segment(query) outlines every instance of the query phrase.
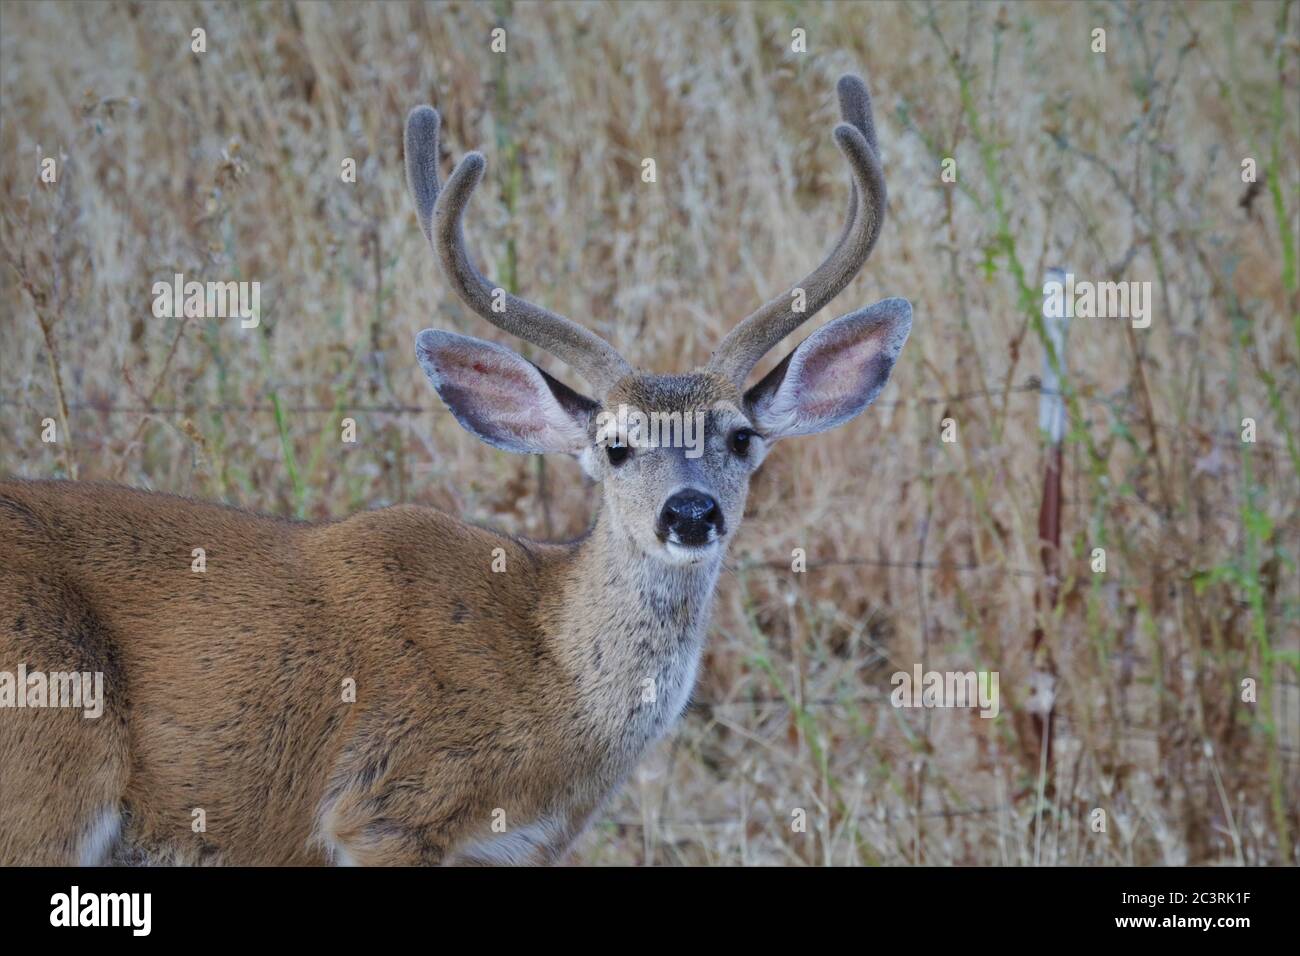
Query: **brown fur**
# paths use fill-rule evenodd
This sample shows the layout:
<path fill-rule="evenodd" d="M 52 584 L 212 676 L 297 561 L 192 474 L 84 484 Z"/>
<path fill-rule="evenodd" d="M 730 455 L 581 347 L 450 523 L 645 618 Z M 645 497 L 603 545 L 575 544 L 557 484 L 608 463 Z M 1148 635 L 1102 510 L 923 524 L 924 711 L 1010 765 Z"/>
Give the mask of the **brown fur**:
<path fill-rule="evenodd" d="M 122 806 L 128 817 L 118 860 L 294 864 L 326 861 L 334 851 L 360 863 L 436 863 L 491 835 L 494 809 L 510 830 L 541 819 L 554 820 L 530 861 L 555 860 L 647 743 L 677 715 L 640 705 L 640 676 L 661 677 L 663 649 L 694 652 L 712 580 L 657 608 L 656 591 L 621 561 L 593 559 L 591 547 L 528 544 L 466 525 L 429 508 L 398 507 L 313 527 L 179 498 L 99 484 L 7 481 L 0 488 L 0 669 L 103 670 L 107 702 L 99 720 L 55 708 L 0 711 L 0 750 L 8 796 L 0 804 L 0 864 L 73 863 L 89 822 L 104 807 Z M 504 550 L 507 573 L 470 573 L 490 568 L 495 547 Z M 190 570 L 194 547 L 207 550 L 206 573 Z M 206 810 L 207 833 L 191 832 L 193 809 Z M 357 703 L 343 702 L 342 680 L 356 680 Z M 644 601 L 646 618 L 638 621 L 628 601 Z M 592 590 L 590 602 L 567 600 L 577 590 Z"/>

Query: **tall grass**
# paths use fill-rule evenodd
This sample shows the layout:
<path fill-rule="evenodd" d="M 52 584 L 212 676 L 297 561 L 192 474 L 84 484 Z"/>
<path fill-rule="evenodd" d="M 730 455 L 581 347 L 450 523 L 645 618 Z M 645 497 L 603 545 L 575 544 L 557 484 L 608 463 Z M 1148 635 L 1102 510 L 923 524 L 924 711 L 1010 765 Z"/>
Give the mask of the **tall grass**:
<path fill-rule="evenodd" d="M 438 275 L 404 192 L 400 129 L 410 106 L 430 101 L 444 112 L 445 171 L 467 149 L 484 149 L 492 168 L 467 217 L 471 249 L 496 281 L 591 325 L 640 366 L 664 372 L 701 362 L 733 321 L 819 260 L 840 229 L 847 177 L 831 139 L 837 74 L 859 69 L 873 88 L 891 211 L 871 264 L 826 311 L 827 318 L 895 293 L 914 302 L 914 335 L 882 400 L 853 425 L 777 449 L 762 470 L 723 584 L 697 697 L 680 730 L 651 756 L 579 846 L 585 863 L 1295 863 L 1300 791 L 1300 455 L 1300 309 L 1296 257 L 1300 140 L 1300 51 L 1295 4 L 369 3 L 5 4 L 0 14 L 0 472 L 106 478 L 313 520 L 410 500 L 527 536 L 573 536 L 590 521 L 595 496 L 571 461 L 537 463 L 480 446 L 441 409 L 412 358 L 413 335 L 429 325 L 507 341 L 457 302 Z M 1082 277 L 1153 282 L 1152 327 L 1076 319 L 1060 366 L 1069 408 L 1059 606 L 1041 611 L 1036 513 L 1046 449 L 1036 425 L 1042 273 L 1059 264 Z M 928 669 L 999 670 L 1005 705 L 999 718 L 889 707 L 890 674 L 920 661 Z M 172 275 L 262 282 L 263 322 L 153 319 L 151 284 Z M 1036 624 L 1057 677 L 1054 760 L 1043 768 L 1021 733 Z M 58 184 L 38 180 L 43 156 L 58 158 Z M 507 55 L 487 49 L 496 25 L 508 29 Z M 1260 185 L 1242 183 L 1243 158 L 1257 160 Z M 792 28 L 807 29 L 809 53 L 791 52 Z M 208 53 L 189 52 L 194 27 L 207 29 Z M 44 418 L 59 421 L 58 444 L 40 441 Z M 658 183 L 640 182 L 643 158 L 656 158 Z M 339 441 L 343 417 L 357 421 L 357 443 Z M 1107 53 L 1090 52 L 1095 26 L 1107 28 Z M 939 441 L 944 417 L 959 427 L 955 446 Z M 534 356 L 564 380 L 582 386 L 558 361 Z M 357 160 L 357 183 L 340 180 L 342 158 Z M 1256 420 L 1258 442 L 1242 443 L 1242 418 Z M 791 572 L 792 549 L 806 550 L 808 572 Z M 1089 569 L 1095 547 L 1107 549 L 1107 572 Z M 940 181 L 946 157 L 956 159 L 957 183 Z"/>

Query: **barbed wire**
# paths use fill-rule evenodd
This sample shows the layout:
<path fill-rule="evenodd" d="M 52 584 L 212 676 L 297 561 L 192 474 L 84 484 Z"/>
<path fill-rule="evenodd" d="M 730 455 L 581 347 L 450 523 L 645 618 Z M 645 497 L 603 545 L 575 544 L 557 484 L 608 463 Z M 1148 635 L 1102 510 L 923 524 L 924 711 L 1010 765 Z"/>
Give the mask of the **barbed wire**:
<path fill-rule="evenodd" d="M 696 712 L 698 716 L 707 717 L 712 711 L 739 710 L 757 710 L 769 707 L 792 709 L 816 709 L 836 707 L 852 707 L 866 704 L 880 706 L 887 704 L 893 708 L 888 692 L 882 690 L 872 693 L 841 697 L 825 697 L 792 701 L 780 696 L 754 697 L 728 701 L 703 698 L 692 698 L 689 703 L 687 713 Z M 1159 732 L 1158 728 L 1124 724 L 1124 732 L 1139 735 L 1156 736 Z M 1281 679 L 1273 681 L 1276 687 L 1300 688 L 1300 682 Z M 1055 719 L 1066 729 L 1069 725 L 1069 719 L 1059 714 Z M 1288 751 L 1300 755 L 1300 750 Z"/>
<path fill-rule="evenodd" d="M 767 814 L 729 817 L 716 817 L 700 819 L 653 819 L 649 821 L 623 818 L 611 818 L 600 821 L 600 825 L 631 829 L 651 828 L 657 830 L 686 829 L 722 829 L 750 825 L 787 827 L 791 818 Z M 936 819 L 984 816 L 1000 813 L 1015 815 L 1013 806 L 1009 804 L 1002 806 L 981 806 L 940 810 L 919 811 L 914 807 L 896 811 L 880 808 L 861 814 L 852 814 L 854 820 L 860 817 L 884 823 L 900 820 Z M 1125 727 L 1120 734 L 1121 739 L 1160 739 L 1160 733 L 1156 728 L 1138 727 Z M 1083 739 L 1071 732 L 1064 718 L 1057 718 L 1055 737 L 1058 742 L 1078 741 Z M 1300 760 L 1300 750 L 1278 746 L 1277 751 L 1287 765 Z"/>
<path fill-rule="evenodd" d="M 724 818 L 674 820 L 655 820 L 648 823 L 642 820 L 620 819 L 608 819 L 601 821 L 599 825 L 620 827 L 629 829 L 660 828 L 721 828 L 751 824 L 768 825 L 777 824 L 788 826 L 791 822 L 788 817 L 766 815 Z M 968 809 L 934 810 L 918 812 L 913 808 L 903 811 L 878 811 L 855 815 L 882 822 L 898 819 L 935 819 L 985 815 L 1007 811 L 1008 807 L 977 807 Z"/>
<path fill-rule="evenodd" d="M 956 573 L 981 571 L 996 572 L 1012 576 L 1040 579 L 1047 574 L 1046 570 L 1005 567 L 993 562 L 986 564 L 965 564 L 937 562 L 858 558 L 854 557 L 807 563 L 804 572 L 795 571 L 791 561 L 743 561 L 735 565 L 728 565 L 728 569 L 737 573 L 753 570 L 780 571 L 795 575 L 826 568 L 843 567 L 872 567 L 897 570 Z M 1140 587 L 1144 582 L 1131 580 L 1123 576 L 1107 574 L 1099 586 L 1120 589 L 1126 587 Z M 1193 572 L 1191 568 L 1168 566 L 1160 570 L 1186 575 Z M 1228 600 L 1223 603 L 1243 609 L 1249 609 L 1253 606 L 1245 600 Z"/>
<path fill-rule="evenodd" d="M 1041 577 L 1044 572 L 1040 570 L 1004 567 L 991 563 L 986 565 L 949 563 L 926 561 L 905 561 L 851 557 L 810 562 L 806 564 L 806 571 L 840 567 L 874 567 L 890 569 L 950 572 L 996 571 L 1014 576 L 1029 577 Z M 732 568 L 738 572 L 758 569 L 798 573 L 792 567 L 791 561 L 772 561 L 745 561 Z"/>
<path fill-rule="evenodd" d="M 303 404 L 191 403 L 168 406 L 148 404 L 122 406 L 80 401 L 68 403 L 68 410 L 105 414 L 172 415 L 229 414 L 233 413 L 372 414 L 406 415 L 447 413 L 441 405 L 419 405 L 395 403 L 365 404 Z M 1039 569 L 1001 567 L 996 564 L 953 563 L 849 557 L 813 562 L 806 565 L 808 570 L 839 567 L 873 567 L 889 569 L 957 573 L 992 571 L 1024 578 L 1040 578 L 1045 572 Z M 1034 394 L 1061 395 L 1059 391 L 1044 388 L 1038 381 L 1032 381 L 1021 385 L 968 392 L 944 396 L 926 396 L 881 401 L 877 404 L 897 406 L 951 404 L 1011 394 Z M 785 570 L 791 567 L 787 561 L 759 561 L 742 563 L 732 569 L 740 571 L 755 569 Z M 1222 437 L 1235 446 L 1241 444 L 1233 432 L 1216 433 L 1190 428 L 1198 437 Z M 1251 444 L 1260 445 L 1270 453 L 1285 450 L 1284 443 L 1258 440 Z M 23 407 L 39 413 L 30 403 L 0 397 L 0 406 Z M 1276 529 L 1297 535 L 1300 530 L 1283 523 Z M 1163 430 L 1187 431 L 1184 426 L 1156 425 Z M 1111 406 L 1109 402 L 1095 396 L 1082 396 L 1087 400 Z M 1120 587 L 1124 582 L 1112 578 L 1105 583 Z M 1235 515 L 1219 514 L 1223 517 L 1239 518 Z M 1234 602 L 1239 606 L 1246 607 L 1246 602 Z"/>
<path fill-rule="evenodd" d="M 336 404 L 310 403 L 297 404 L 279 403 L 186 403 L 178 405 L 159 405 L 155 404 L 119 405 L 85 401 L 72 401 L 67 404 L 68 411 L 93 412 L 103 415 L 133 414 L 142 415 L 261 414 L 285 413 L 304 414 L 371 414 L 401 416 L 430 414 L 435 415 L 448 414 L 444 406 L 436 404 L 425 405 L 404 403 L 344 402 Z M 982 398 L 1001 397 L 1016 394 L 1061 396 L 1063 392 L 1044 388 L 1039 383 L 1031 382 L 1022 385 L 937 396 L 922 396 L 878 400 L 874 405 L 894 408 L 957 404 Z M 1244 444 L 1233 430 L 1210 431 L 1189 426 L 1154 423 L 1157 430 L 1190 433 L 1213 444 L 1238 446 Z M 1286 443 L 1258 438 L 1249 444 L 1274 452 L 1286 451 Z M 39 414 L 43 411 L 29 402 L 0 397 L 0 406 L 21 407 Z M 1112 408 L 1112 402 L 1096 395 L 1079 395 L 1082 400 Z"/>

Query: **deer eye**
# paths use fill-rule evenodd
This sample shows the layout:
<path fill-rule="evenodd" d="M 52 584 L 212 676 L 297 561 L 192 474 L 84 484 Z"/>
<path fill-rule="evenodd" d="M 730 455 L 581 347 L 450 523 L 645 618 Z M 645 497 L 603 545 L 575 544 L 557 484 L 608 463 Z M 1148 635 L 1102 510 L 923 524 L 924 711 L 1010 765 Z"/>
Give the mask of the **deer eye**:
<path fill-rule="evenodd" d="M 609 462 L 616 467 L 624 463 L 628 459 L 630 448 L 625 445 L 607 445 L 606 448 Z"/>
<path fill-rule="evenodd" d="M 733 432 L 730 438 L 730 448 L 738 457 L 746 457 L 748 453 L 751 439 L 755 434 L 752 430 L 745 428 L 741 428 Z"/>

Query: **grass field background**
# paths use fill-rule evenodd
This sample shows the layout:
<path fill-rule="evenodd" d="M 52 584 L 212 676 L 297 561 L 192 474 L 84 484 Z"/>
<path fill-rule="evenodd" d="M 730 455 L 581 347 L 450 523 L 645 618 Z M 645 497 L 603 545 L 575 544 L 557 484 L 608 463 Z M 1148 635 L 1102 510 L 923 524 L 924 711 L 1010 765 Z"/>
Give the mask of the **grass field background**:
<path fill-rule="evenodd" d="M 842 226 L 848 177 L 832 139 L 837 75 L 859 70 L 872 88 L 891 206 L 873 261 L 816 322 L 895 294 L 913 301 L 914 333 L 880 402 L 849 427 L 783 444 L 762 468 L 724 575 L 696 699 L 678 731 L 652 753 L 576 849 L 582 863 L 1295 864 L 1300 815 L 1300 452 L 1300 307 L 1296 253 L 1300 181 L 1300 10 L 1280 3 L 945 3 L 47 4 L 0 5 L 0 473 L 107 479 L 314 520 L 402 501 L 426 503 L 515 534 L 564 538 L 587 527 L 596 496 L 573 462 L 510 456 L 474 441 L 442 408 L 414 361 L 413 336 L 429 325 L 506 342 L 579 387 L 563 366 L 492 330 L 451 295 L 418 228 L 403 180 L 401 123 L 411 106 L 428 101 L 443 111 L 444 176 L 466 149 L 482 149 L 490 166 L 466 219 L 471 250 L 498 282 L 593 327 L 640 367 L 669 372 L 701 363 L 731 324 L 818 263 Z M 1072 428 L 1065 447 L 1061 601 L 1054 614 L 1040 613 L 1037 514 L 1047 447 L 1038 430 L 1041 283 L 1051 265 L 1090 279 L 1152 282 L 1152 325 L 1078 318 L 1065 353 Z M 890 674 L 925 669 L 999 671 L 1002 714 L 891 708 Z M 154 319 L 153 282 L 186 278 L 260 281 L 263 321 Z M 1024 727 L 1033 671 L 1056 671 L 1054 761 L 1046 768 Z M 1029 649 L 1038 622 L 1049 656 L 1035 664 Z M 40 181 L 41 158 L 57 158 L 58 183 Z M 488 51 L 496 26 L 506 28 L 507 54 Z M 792 549 L 806 549 L 808 573 L 791 573 Z M 355 419 L 358 442 L 340 442 L 341 419 Z M 190 52 L 193 28 L 206 29 L 207 53 Z M 656 159 L 657 183 L 640 181 L 643 158 Z M 791 51 L 793 29 L 806 29 L 808 53 Z M 357 182 L 340 180 L 343 158 L 356 159 Z M 59 441 L 42 442 L 42 420 L 55 419 Z M 1089 567 L 1095 547 L 1107 551 L 1105 574 Z M 945 157 L 956 161 L 957 182 L 940 180 Z M 1106 29 L 1106 53 L 1092 52 L 1095 27 Z M 1254 419 L 1257 441 L 1242 442 L 1242 419 Z M 959 440 L 940 441 L 948 417 Z"/>

